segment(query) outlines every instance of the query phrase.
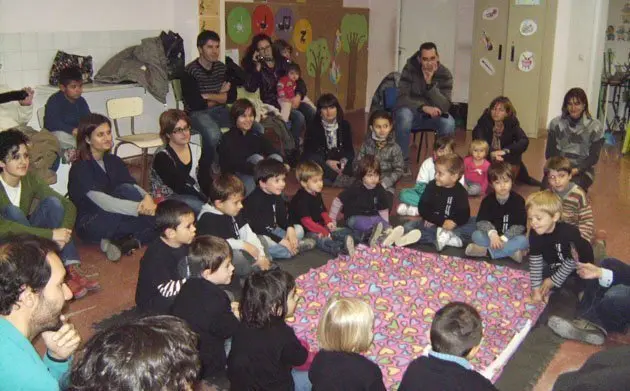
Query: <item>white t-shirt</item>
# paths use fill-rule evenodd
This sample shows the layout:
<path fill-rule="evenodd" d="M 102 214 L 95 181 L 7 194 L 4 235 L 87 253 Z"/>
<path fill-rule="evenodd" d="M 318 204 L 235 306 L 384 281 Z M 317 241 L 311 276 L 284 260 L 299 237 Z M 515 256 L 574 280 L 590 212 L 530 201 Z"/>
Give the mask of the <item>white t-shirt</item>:
<path fill-rule="evenodd" d="M 435 179 L 435 164 L 433 158 L 429 157 L 423 162 L 419 170 L 417 178 L 415 183 L 423 183 L 428 184 L 431 180 Z M 463 174 L 459 182 L 465 186 L 465 180 Z"/>
<path fill-rule="evenodd" d="M 20 206 L 21 190 L 21 180 L 16 187 L 12 187 L 5 182 L 0 175 L 0 182 L 4 188 L 6 193 L 9 200 L 14 206 L 18 207 Z"/>

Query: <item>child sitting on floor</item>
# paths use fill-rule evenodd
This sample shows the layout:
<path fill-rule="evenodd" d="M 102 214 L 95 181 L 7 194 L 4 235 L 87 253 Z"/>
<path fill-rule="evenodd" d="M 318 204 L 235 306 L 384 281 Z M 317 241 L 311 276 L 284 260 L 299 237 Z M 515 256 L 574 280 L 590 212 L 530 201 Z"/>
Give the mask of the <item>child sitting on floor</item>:
<path fill-rule="evenodd" d="M 496 161 L 489 166 L 488 177 L 494 191 L 483 199 L 477 216 L 477 230 L 472 233 L 472 242 L 466 247 L 465 254 L 472 257 L 485 257 L 489 251 L 492 259 L 509 257 L 518 263 L 522 262 L 524 252 L 529 245 L 526 235 L 526 229 L 527 217 L 525 207 L 525 200 L 518 193 L 511 191 L 514 181 L 514 174 L 510 165 L 504 162 Z"/>
<path fill-rule="evenodd" d="M 188 263 L 191 273 L 190 279 L 183 286 L 173 305 L 171 313 L 187 322 L 191 329 L 199 335 L 199 348 L 202 367 L 201 376 L 205 383 L 223 389 L 229 389 L 225 370 L 227 361 L 225 345 L 227 339 L 231 338 L 239 326 L 239 321 L 232 311 L 230 300 L 226 292 L 220 287 L 230 284 L 234 270 L 232 262 L 232 251 L 228 243 L 223 239 L 208 235 L 203 235 L 195 238 L 191 244 L 188 259 Z"/>
<path fill-rule="evenodd" d="M 483 327 L 482 320 L 477 310 L 468 304 L 461 302 L 451 302 L 437 311 L 432 322 L 430 333 L 431 350 L 427 356 L 420 356 L 410 363 L 403 376 L 399 391 L 425 391 L 440 390 L 493 391 L 497 390 L 491 382 L 473 369 L 469 361 L 476 355 L 480 347 L 483 335 Z"/>
<path fill-rule="evenodd" d="M 469 156 L 465 157 L 464 160 L 465 171 L 464 176 L 467 190 L 469 195 L 472 196 L 485 195 L 488 187 L 488 170 L 490 163 L 486 158 L 488 153 L 489 147 L 488 143 L 484 140 L 478 139 L 472 141 L 469 148 Z"/>
<path fill-rule="evenodd" d="M 357 298 L 334 298 L 328 302 L 321 315 L 317 332 L 320 350 L 315 357 L 309 371 L 309 378 L 315 390 L 385 390 L 381 371 L 377 364 L 362 355 L 370 348 L 373 338 L 374 313 L 369 304 Z"/>

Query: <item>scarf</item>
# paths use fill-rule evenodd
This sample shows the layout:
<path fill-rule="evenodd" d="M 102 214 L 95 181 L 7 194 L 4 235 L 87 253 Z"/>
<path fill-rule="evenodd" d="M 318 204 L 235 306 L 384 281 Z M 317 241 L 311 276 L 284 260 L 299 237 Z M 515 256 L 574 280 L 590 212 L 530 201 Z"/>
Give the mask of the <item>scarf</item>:
<path fill-rule="evenodd" d="M 494 151 L 500 150 L 502 149 L 501 144 L 501 139 L 500 139 L 502 135 L 504 130 L 504 126 L 499 127 L 498 128 L 496 124 L 493 127 L 493 136 L 491 146 L 491 150 Z"/>
<path fill-rule="evenodd" d="M 375 143 L 378 150 L 379 149 L 380 150 L 381 149 L 387 145 L 387 137 L 386 137 L 383 139 L 378 138 L 378 137 L 373 131 L 371 137 Z"/>
<path fill-rule="evenodd" d="M 337 135 L 338 125 L 337 118 L 331 123 L 326 121 L 322 118 L 321 122 L 325 133 L 327 146 L 328 150 L 336 149 L 338 145 Z"/>

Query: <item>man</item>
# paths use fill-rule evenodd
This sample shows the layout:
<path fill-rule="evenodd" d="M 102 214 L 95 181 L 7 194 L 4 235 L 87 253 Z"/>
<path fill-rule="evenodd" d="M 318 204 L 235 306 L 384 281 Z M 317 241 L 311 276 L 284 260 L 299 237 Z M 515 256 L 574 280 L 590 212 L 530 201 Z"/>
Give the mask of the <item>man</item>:
<path fill-rule="evenodd" d="M 0 391 L 17 390 L 58 390 L 62 388 L 64 378 L 70 367 L 72 355 L 79 346 L 80 337 L 73 325 L 69 324 L 61 313 L 64 303 L 73 296 L 64 282 L 65 269 L 57 253 L 55 242 L 31 235 L 20 235 L 6 238 L 0 246 L 0 353 Z M 47 349 L 43 357 L 39 357 L 31 341 L 40 335 Z"/>
<path fill-rule="evenodd" d="M 395 117 L 396 138 L 405 158 L 405 176 L 411 175 L 409 167 L 409 156 L 410 130 L 419 128 L 436 130 L 438 136 L 445 136 L 453 134 L 455 130 L 455 121 L 448 111 L 450 107 L 453 82 L 452 74 L 446 67 L 439 62 L 439 57 L 436 45 L 432 42 L 425 42 L 420 47 L 419 51 L 409 58 L 403 69 L 398 87 L 398 94 Z"/>

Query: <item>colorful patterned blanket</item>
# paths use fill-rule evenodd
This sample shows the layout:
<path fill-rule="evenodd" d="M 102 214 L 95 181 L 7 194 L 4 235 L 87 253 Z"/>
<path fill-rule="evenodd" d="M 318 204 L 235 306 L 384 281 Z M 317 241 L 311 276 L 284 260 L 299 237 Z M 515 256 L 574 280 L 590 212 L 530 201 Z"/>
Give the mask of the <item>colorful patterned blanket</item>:
<path fill-rule="evenodd" d="M 387 389 L 396 389 L 409 362 L 427 350 L 431 322 L 436 311 L 450 301 L 464 301 L 474 306 L 481 314 L 484 324 L 484 336 L 480 351 L 471 363 L 478 371 L 491 370 L 487 377 L 496 379 L 502 367 L 545 307 L 529 303 L 530 282 L 527 272 L 476 261 L 400 248 L 370 248 L 359 246 L 354 257 L 341 256 L 321 267 L 310 271 L 297 279 L 297 292 L 303 299 L 289 323 L 293 326 L 298 337 L 306 339 L 312 348 L 317 347 L 316 329 L 321 310 L 329 298 L 334 295 L 359 297 L 371 304 L 375 311 L 374 342 L 371 349 L 366 355 L 381 367 Z"/>

